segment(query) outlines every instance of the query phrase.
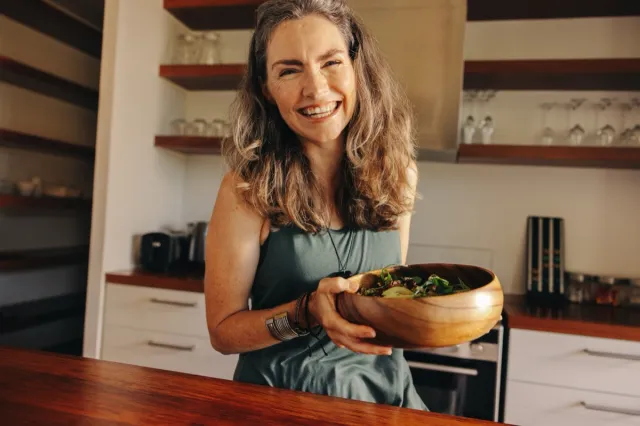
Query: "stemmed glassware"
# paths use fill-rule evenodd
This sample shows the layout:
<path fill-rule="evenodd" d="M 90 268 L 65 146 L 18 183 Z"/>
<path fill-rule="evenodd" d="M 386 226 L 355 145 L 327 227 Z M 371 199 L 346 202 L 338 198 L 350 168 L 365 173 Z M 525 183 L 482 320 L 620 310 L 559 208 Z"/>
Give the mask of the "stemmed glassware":
<path fill-rule="evenodd" d="M 463 100 L 470 105 L 470 111 L 463 122 L 463 142 L 466 144 L 474 143 L 474 136 L 479 132 L 481 144 L 490 144 L 492 141 L 492 137 L 495 130 L 494 120 L 491 114 L 487 111 L 487 105 L 490 100 L 494 98 L 497 92 L 494 90 L 487 90 L 483 91 L 477 90 L 464 91 Z M 480 106 L 480 113 L 478 113 L 478 103 Z M 485 116 L 479 120 L 476 118 Z"/>
<path fill-rule="evenodd" d="M 598 139 L 598 144 L 602 146 L 608 146 L 612 145 L 615 139 L 616 133 L 614 128 L 610 124 L 606 123 L 605 125 L 601 126 L 599 121 L 600 113 L 605 111 L 610 108 L 613 102 L 613 98 L 603 98 L 595 104 L 596 112 L 596 127 L 597 125 L 596 135 Z"/>
<path fill-rule="evenodd" d="M 572 145 L 582 145 L 584 140 L 585 132 L 584 128 L 578 123 L 570 127 L 572 122 L 572 112 L 577 110 L 586 100 L 586 98 L 572 98 L 568 104 L 564 104 L 567 111 L 567 128 L 569 128 L 568 135 L 569 143 Z"/>
<path fill-rule="evenodd" d="M 540 107 L 543 111 L 542 115 L 543 127 L 541 139 L 543 145 L 551 145 L 554 143 L 555 135 L 553 128 L 549 126 L 548 122 L 548 118 L 549 112 L 558 104 L 551 102 L 545 102 L 540 105 Z"/>

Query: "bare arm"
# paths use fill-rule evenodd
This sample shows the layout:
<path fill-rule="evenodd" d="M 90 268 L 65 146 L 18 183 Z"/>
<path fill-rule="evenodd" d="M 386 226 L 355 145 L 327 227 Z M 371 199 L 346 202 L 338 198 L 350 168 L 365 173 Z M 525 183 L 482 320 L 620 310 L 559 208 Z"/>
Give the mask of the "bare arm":
<path fill-rule="evenodd" d="M 259 258 L 260 246 L 260 236 L 263 220 L 238 198 L 234 189 L 236 183 L 232 175 L 226 175 L 222 182 L 210 221 L 206 247 L 205 296 L 207 323 L 212 346 L 218 351 L 225 354 L 246 352 L 261 349 L 279 343 L 269 332 L 265 325 L 266 320 L 276 314 L 286 311 L 292 324 L 296 300 L 270 309 L 248 310 L 248 300 Z M 349 282 L 341 278 L 326 278 L 320 281 L 318 288 L 310 300 L 309 308 L 312 322 L 321 324 L 336 343 L 357 351 L 368 353 L 386 353 L 388 349 L 361 342 L 361 337 L 370 337 L 373 330 L 369 327 L 351 324 L 340 317 L 335 310 L 335 293 L 358 290 L 349 288 Z"/>
<path fill-rule="evenodd" d="M 402 264 L 406 264 L 409 242 L 411 219 L 412 213 L 409 212 L 400 217 L 398 221 L 399 232 L 400 232 Z M 411 205 L 413 206 L 415 199 L 415 192 L 417 187 L 418 175 L 417 165 L 414 162 L 407 170 L 407 178 L 410 186 L 409 196 L 411 200 Z"/>

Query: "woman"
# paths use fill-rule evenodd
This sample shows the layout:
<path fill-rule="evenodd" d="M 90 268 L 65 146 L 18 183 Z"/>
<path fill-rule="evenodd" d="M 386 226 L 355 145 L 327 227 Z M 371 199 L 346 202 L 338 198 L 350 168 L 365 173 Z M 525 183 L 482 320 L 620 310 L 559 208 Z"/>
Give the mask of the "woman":
<path fill-rule="evenodd" d="M 370 327 L 349 323 L 336 312 L 335 295 L 358 290 L 343 277 L 405 261 L 416 179 L 410 110 L 372 38 L 342 0 L 271 0 L 259 6 L 257 24 L 251 43 L 247 73 L 232 111 L 233 134 L 222 150 L 231 171 L 223 179 L 211 218 L 207 242 L 205 286 L 208 324 L 212 346 L 222 354 L 240 353 L 234 380 L 419 409 L 426 409 L 414 388 L 402 351 L 372 344 L 366 340 L 376 334 Z"/>

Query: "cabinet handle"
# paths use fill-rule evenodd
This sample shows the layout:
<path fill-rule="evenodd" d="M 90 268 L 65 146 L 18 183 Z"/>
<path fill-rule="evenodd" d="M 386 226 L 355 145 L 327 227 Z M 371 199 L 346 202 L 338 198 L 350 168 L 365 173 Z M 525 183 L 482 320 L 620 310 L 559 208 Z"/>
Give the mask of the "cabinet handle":
<path fill-rule="evenodd" d="M 178 301 L 166 300 L 155 298 L 151 298 L 150 300 L 152 303 L 161 304 L 184 307 L 195 307 L 197 306 L 197 302 L 182 302 Z"/>
<path fill-rule="evenodd" d="M 609 412 L 620 414 L 635 416 L 640 416 L 640 410 L 628 409 L 624 408 L 610 407 L 602 405 L 594 404 L 590 404 L 586 402 L 582 401 L 581 404 L 584 408 L 591 410 Z"/>
<path fill-rule="evenodd" d="M 640 355 L 623 354 L 617 353 L 606 352 L 590 350 L 591 349 L 584 349 L 585 353 L 592 356 L 596 356 L 610 358 L 622 359 L 636 361 L 640 361 Z"/>
<path fill-rule="evenodd" d="M 443 365 L 420 362 L 412 361 L 407 361 L 408 365 L 412 368 L 423 370 L 444 372 L 456 374 L 461 374 L 471 376 L 478 376 L 478 370 L 469 368 L 456 367 Z"/>
<path fill-rule="evenodd" d="M 157 342 L 151 340 L 147 342 L 149 346 L 160 347 L 168 349 L 170 349 L 182 351 L 187 351 L 191 352 L 195 349 L 195 345 L 180 345 L 172 344 Z"/>

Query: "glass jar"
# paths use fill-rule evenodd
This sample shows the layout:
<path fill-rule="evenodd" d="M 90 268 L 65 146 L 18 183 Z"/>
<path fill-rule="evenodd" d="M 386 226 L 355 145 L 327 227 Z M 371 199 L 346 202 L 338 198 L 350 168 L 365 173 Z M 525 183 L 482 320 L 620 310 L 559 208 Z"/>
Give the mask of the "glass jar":
<path fill-rule="evenodd" d="M 573 303 L 588 303 L 594 301 L 592 287 L 596 277 L 582 273 L 574 273 L 568 272 L 566 278 L 568 282 L 566 292 L 566 298 Z"/>
<path fill-rule="evenodd" d="M 598 280 L 598 288 L 596 294 L 596 303 L 599 304 L 617 306 L 625 304 L 625 300 L 628 296 L 629 280 L 610 276 L 601 276 Z"/>
<path fill-rule="evenodd" d="M 218 32 L 212 31 L 208 31 L 203 34 L 202 39 L 202 45 L 200 53 L 200 63 L 210 65 L 219 64 L 221 63 L 220 40 L 220 36 Z"/>
<path fill-rule="evenodd" d="M 173 60 L 174 64 L 190 64 L 194 63 L 194 55 L 196 47 L 196 40 L 194 35 L 190 33 L 180 34 L 177 41 L 176 48 Z"/>

